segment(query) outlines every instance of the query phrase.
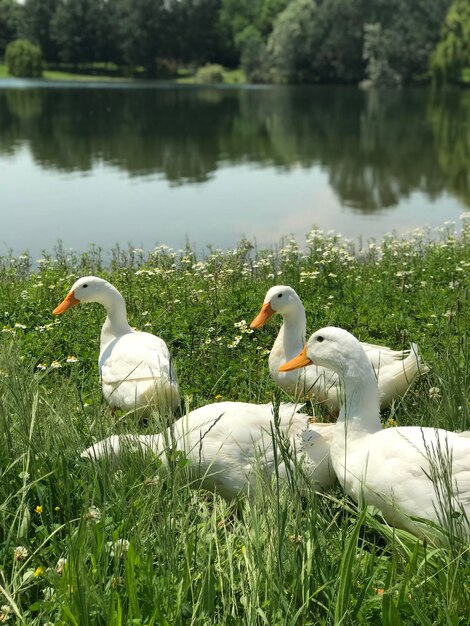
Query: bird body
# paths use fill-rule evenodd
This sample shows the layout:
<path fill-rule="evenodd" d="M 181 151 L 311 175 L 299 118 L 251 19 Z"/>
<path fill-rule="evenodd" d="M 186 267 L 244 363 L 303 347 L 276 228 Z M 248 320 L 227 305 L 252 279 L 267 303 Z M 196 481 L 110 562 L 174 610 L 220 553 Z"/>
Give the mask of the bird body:
<path fill-rule="evenodd" d="M 305 343 L 306 327 L 305 309 L 295 290 L 287 286 L 275 286 L 267 292 L 261 311 L 251 324 L 251 328 L 260 328 L 274 313 L 279 313 L 284 320 L 269 356 L 269 370 L 274 381 L 286 392 L 297 399 L 313 398 L 323 403 L 332 411 L 338 411 L 340 403 L 340 387 L 337 373 L 321 366 L 313 366 L 300 372 L 296 371 L 283 372 L 278 370 L 282 365 L 297 355 Z M 381 409 L 390 406 L 393 400 L 404 395 L 410 384 L 420 374 L 425 373 L 428 369 L 421 361 L 416 344 L 412 344 L 411 350 L 396 351 L 384 346 L 367 343 L 361 343 L 378 379 Z"/>
<path fill-rule="evenodd" d="M 108 282 L 98 277 L 88 276 L 77 280 L 67 297 L 52 313 L 60 314 L 81 302 L 97 302 L 103 305 L 108 313 L 101 332 L 100 349 L 98 364 L 104 397 L 111 407 L 131 411 L 137 410 L 144 412 L 156 407 L 163 411 L 174 411 L 179 403 L 179 389 L 176 375 L 166 343 L 160 338 L 150 333 L 135 331 L 128 323 L 125 301 L 119 291 Z"/>
<path fill-rule="evenodd" d="M 337 372 L 344 384 L 344 399 L 335 428 L 330 451 L 332 465 L 343 490 L 355 500 L 379 507 L 388 523 L 403 528 L 417 535 L 434 536 L 428 525 L 423 525 L 417 518 L 430 521 L 444 527 L 458 527 L 466 533 L 470 531 L 470 439 L 467 433 L 456 433 L 430 427 L 402 427 L 382 429 L 379 413 L 379 394 L 375 374 L 365 351 L 358 340 L 342 328 L 326 327 L 313 334 L 301 353 L 282 367 L 287 370 L 314 364 L 330 368 Z"/>
<path fill-rule="evenodd" d="M 303 463 L 307 473 L 321 490 L 333 486 L 335 479 L 329 459 L 329 446 L 333 431 L 332 424 L 307 424 L 308 416 L 298 412 L 298 405 L 284 403 L 280 405 L 277 420 L 271 403 L 262 405 L 239 402 L 221 402 L 207 405 L 190 412 L 171 425 L 164 434 L 150 435 L 130 435 L 112 436 L 90 447 L 82 453 L 82 457 L 96 460 L 108 455 L 118 455 L 127 447 L 133 450 L 151 451 L 164 457 L 166 449 L 173 447 L 183 452 L 188 458 L 195 485 L 219 492 L 227 500 L 251 489 L 254 485 L 258 467 L 268 475 L 274 473 L 276 462 L 279 478 L 286 478 L 289 470 L 283 455 L 276 451 L 273 439 L 277 434 L 288 442 L 294 458 Z"/>

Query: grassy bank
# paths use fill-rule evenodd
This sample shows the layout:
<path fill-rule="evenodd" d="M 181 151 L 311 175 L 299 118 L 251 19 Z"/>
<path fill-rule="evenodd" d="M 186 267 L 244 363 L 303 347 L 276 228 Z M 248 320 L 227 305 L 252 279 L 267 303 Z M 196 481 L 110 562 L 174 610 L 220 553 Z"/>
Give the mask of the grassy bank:
<path fill-rule="evenodd" d="M 50 70 L 46 69 L 43 73 L 43 78 L 48 80 L 79 81 L 119 81 L 130 80 L 129 78 L 114 76 L 108 76 L 104 74 L 96 74 L 84 71 L 83 73 L 71 72 L 59 70 Z M 0 78 L 13 78 L 9 73 L 6 65 L 0 63 Z"/>
<path fill-rule="evenodd" d="M 101 64 L 94 64 L 99 67 L 90 66 L 86 69 L 70 71 L 66 69 L 46 69 L 43 73 L 43 78 L 48 80 L 67 81 L 96 81 L 100 82 L 107 81 L 127 81 L 145 78 L 142 67 L 136 75 L 126 76 L 119 73 L 119 68 L 115 67 L 108 70 Z M 223 69 L 223 84 L 243 84 L 247 82 L 244 72 L 239 69 L 235 70 Z M 186 84 L 198 84 L 200 83 L 192 73 L 188 71 L 183 70 L 178 73 L 178 78 L 169 79 L 177 83 Z M 6 65 L 0 62 L 0 78 L 13 78 L 9 73 Z"/>
<path fill-rule="evenodd" d="M 114 249 L 109 255 L 94 247 L 82 255 L 58 249 L 33 265 L 28 255 L 0 260 L 0 322 L 3 333 L 0 350 L 1 560 L 0 591 L 12 622 L 31 624 L 219 624 L 467 624 L 470 601 L 470 560 L 467 546 L 452 545 L 449 550 L 428 548 L 409 534 L 391 530 L 373 510 L 361 512 L 337 490 L 318 498 L 298 472 L 291 485 L 263 484 L 254 497 L 229 505 L 218 497 L 190 489 L 186 460 L 179 454 L 167 469 L 155 458 L 128 457 L 123 464 L 94 467 L 77 459 L 88 444 L 114 432 L 155 431 L 160 426 L 152 421 L 144 426 L 126 414 L 114 418 L 101 400 L 96 364 L 103 310 L 99 305 L 82 305 L 56 319 L 50 314 L 79 275 L 100 274 L 118 287 L 126 299 L 131 325 L 163 336 L 173 354 L 186 403 L 193 408 L 221 399 L 263 402 L 282 397 L 268 377 L 266 357 L 280 323 L 273 319 L 264 330 L 249 334 L 241 320 L 250 321 L 258 311 L 267 289 L 274 284 L 292 284 L 306 304 L 309 330 L 330 324 L 346 327 L 362 339 L 398 348 L 417 341 L 431 369 L 384 418 L 384 424 L 431 425 L 457 430 L 470 429 L 467 395 L 470 376 L 468 291 L 470 260 L 470 221 L 465 219 L 462 235 L 455 236 L 452 224 L 433 234 L 417 232 L 406 240 L 391 238 L 362 247 L 313 230 L 300 247 L 291 239 L 275 250 L 258 250 L 247 240 L 228 252 L 209 250 L 201 260 L 189 249 L 175 252 L 162 245 L 149 255 L 134 249 Z"/>

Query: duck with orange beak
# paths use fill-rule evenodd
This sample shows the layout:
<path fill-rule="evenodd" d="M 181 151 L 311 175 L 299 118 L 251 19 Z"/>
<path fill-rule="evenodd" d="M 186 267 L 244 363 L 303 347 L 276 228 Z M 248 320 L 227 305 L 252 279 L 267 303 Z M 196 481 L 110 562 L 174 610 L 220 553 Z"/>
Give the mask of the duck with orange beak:
<path fill-rule="evenodd" d="M 336 372 L 344 387 L 344 399 L 334 430 L 330 451 L 330 458 L 337 477 L 344 491 L 356 501 L 376 506 L 391 525 L 405 529 L 418 536 L 425 536 L 439 543 L 445 542 L 450 532 L 462 539 L 470 537 L 470 433 L 458 433 L 430 427 L 399 427 L 382 429 L 379 410 L 379 391 L 374 370 L 360 342 L 348 332 L 340 328 L 326 327 L 313 334 L 299 354 L 279 367 L 282 372 L 294 371 L 300 368 L 325 367 Z M 443 534 L 435 525 L 444 528 Z"/>
<path fill-rule="evenodd" d="M 150 333 L 135 331 L 128 323 L 125 301 L 119 291 L 107 281 L 95 276 L 87 276 L 77 280 L 66 297 L 53 311 L 53 315 L 59 315 L 81 303 L 97 302 L 106 308 L 107 316 L 101 332 L 99 361 L 98 362 L 103 394 L 106 400 L 113 409 L 118 408 L 128 411 L 148 412 L 153 408 L 166 412 L 175 410 L 180 400 L 177 378 L 167 345 L 162 339 Z"/>
<path fill-rule="evenodd" d="M 250 329 L 259 329 L 275 314 L 281 315 L 283 323 L 269 355 L 269 368 L 272 379 L 287 393 L 299 400 L 310 398 L 325 404 L 332 412 L 337 413 L 339 409 L 339 378 L 336 373 L 322 366 L 316 366 L 300 371 L 280 371 L 280 367 L 299 353 L 305 343 L 306 333 L 306 318 L 305 309 L 300 298 L 293 288 L 288 286 L 278 285 L 268 290 L 259 313 L 250 324 Z M 387 347 L 361 342 L 378 379 L 381 409 L 389 407 L 395 398 L 403 396 L 409 386 L 420 374 L 429 370 L 422 362 L 416 345 L 412 344 L 412 350 L 392 350 Z"/>

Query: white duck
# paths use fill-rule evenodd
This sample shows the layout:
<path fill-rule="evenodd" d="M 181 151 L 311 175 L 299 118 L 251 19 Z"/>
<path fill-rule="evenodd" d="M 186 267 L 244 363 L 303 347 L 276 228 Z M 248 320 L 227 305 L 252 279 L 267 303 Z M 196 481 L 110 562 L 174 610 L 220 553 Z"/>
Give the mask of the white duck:
<path fill-rule="evenodd" d="M 403 528 L 417 535 L 434 536 L 433 529 L 412 517 L 433 521 L 441 526 L 468 533 L 470 516 L 470 439 L 467 433 L 457 433 L 429 427 L 399 427 L 382 430 L 379 414 L 379 396 L 375 373 L 360 342 L 345 330 L 328 326 L 313 334 L 300 354 L 281 367 L 281 371 L 289 371 L 311 364 L 335 370 L 344 384 L 344 401 L 336 424 L 330 451 L 331 460 L 337 477 L 345 492 L 358 502 L 362 501 L 378 507 L 391 525 Z"/>
<path fill-rule="evenodd" d="M 306 335 L 306 319 L 305 308 L 294 289 L 288 286 L 274 286 L 267 292 L 259 314 L 254 318 L 250 325 L 252 329 L 260 328 L 277 312 L 283 317 L 283 323 L 269 355 L 269 367 L 272 378 L 283 390 L 298 400 L 315 396 L 316 400 L 325 403 L 330 410 L 338 412 L 340 403 L 339 392 L 339 379 L 337 374 L 323 367 L 313 367 L 301 372 L 280 372 L 279 367 L 299 353 L 305 343 Z M 416 344 L 412 344 L 412 350 L 395 351 L 390 348 L 362 342 L 362 346 L 366 352 L 378 379 L 381 409 L 390 406 L 393 400 L 404 395 L 412 381 L 420 374 L 427 372 L 428 368 L 421 361 Z"/>
<path fill-rule="evenodd" d="M 107 281 L 94 276 L 87 276 L 77 280 L 64 300 L 53 310 L 53 314 L 57 315 L 82 302 L 98 302 L 106 308 L 107 316 L 101 332 L 99 359 L 98 363 L 104 397 L 111 407 L 145 412 L 154 406 L 161 410 L 174 411 L 178 405 L 180 400 L 177 378 L 166 343 L 160 338 L 152 334 L 133 330 L 128 323 L 125 302 L 119 291 Z"/>
<path fill-rule="evenodd" d="M 335 425 L 329 424 L 307 424 L 308 416 L 298 412 L 299 405 L 284 403 L 279 406 L 279 422 L 276 428 L 272 404 L 262 405 L 238 402 L 222 402 L 207 405 L 192 411 L 175 422 L 164 434 L 150 435 L 131 435 L 111 436 L 85 450 L 81 456 L 93 460 L 112 454 L 119 455 L 123 448 L 140 451 L 150 450 L 159 455 L 164 455 L 167 448 L 173 446 L 184 452 L 189 460 L 194 484 L 217 492 L 229 500 L 254 486 L 257 467 L 268 474 L 273 473 L 277 457 L 279 475 L 284 479 L 288 472 L 283 456 L 279 451 L 276 458 L 273 442 L 273 433 L 279 433 L 288 443 L 295 459 L 304 462 L 305 470 L 322 490 L 332 486 L 336 479 L 329 460 L 329 448 Z"/>

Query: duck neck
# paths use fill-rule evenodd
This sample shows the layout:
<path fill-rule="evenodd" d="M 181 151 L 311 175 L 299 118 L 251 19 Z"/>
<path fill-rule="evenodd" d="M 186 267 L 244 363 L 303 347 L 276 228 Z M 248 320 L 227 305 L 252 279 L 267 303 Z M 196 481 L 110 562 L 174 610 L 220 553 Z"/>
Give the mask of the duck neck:
<path fill-rule="evenodd" d="M 351 362 L 347 363 L 344 372 L 341 377 L 344 395 L 339 416 L 337 422 L 341 438 L 352 437 L 356 434 L 361 436 L 375 432 L 381 429 L 379 395 L 377 381 L 370 362 L 365 356 L 359 363 Z"/>
<path fill-rule="evenodd" d="M 283 314 L 283 323 L 275 343 L 282 343 L 283 352 L 288 360 L 297 355 L 304 346 L 306 337 L 306 318 L 305 309 L 300 301 L 296 306 L 293 306 Z"/>
<path fill-rule="evenodd" d="M 124 299 L 118 290 L 114 288 L 106 290 L 99 302 L 105 307 L 107 314 L 105 322 L 102 329 L 101 338 L 101 342 L 105 344 L 119 336 L 123 335 L 132 331 L 127 319 L 126 305 Z"/>

